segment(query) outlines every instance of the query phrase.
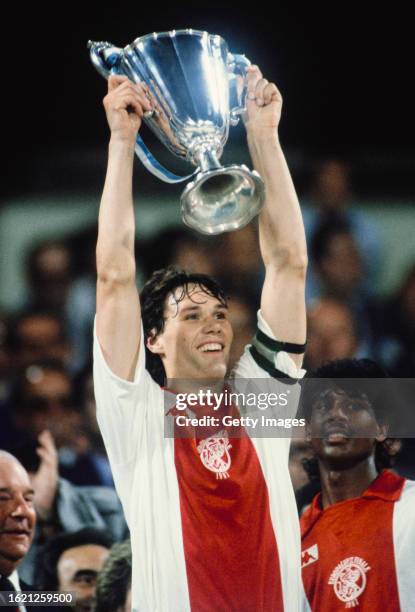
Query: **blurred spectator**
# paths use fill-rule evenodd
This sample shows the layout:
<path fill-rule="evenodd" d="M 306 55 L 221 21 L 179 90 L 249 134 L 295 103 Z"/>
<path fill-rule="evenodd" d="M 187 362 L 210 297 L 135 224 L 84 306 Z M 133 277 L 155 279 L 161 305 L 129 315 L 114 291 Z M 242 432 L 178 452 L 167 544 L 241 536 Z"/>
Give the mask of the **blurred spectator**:
<path fill-rule="evenodd" d="M 98 576 L 96 591 L 96 601 L 94 612 L 131 612 L 131 575 L 132 561 L 131 542 L 128 540 L 123 542 L 114 544 L 104 565 Z"/>
<path fill-rule="evenodd" d="M 44 590 L 53 591 L 70 591 L 75 593 L 76 603 L 68 609 L 78 612 L 92 612 L 95 601 L 96 579 L 107 557 L 112 544 L 111 539 L 105 531 L 89 528 L 75 532 L 62 534 L 50 540 L 43 549 L 43 553 L 39 557 L 39 580 Z"/>
<path fill-rule="evenodd" d="M 70 350 L 65 331 L 65 324 L 62 316 L 55 312 L 34 310 L 23 313 L 11 321 L 8 345 L 10 352 L 13 357 L 13 369 L 17 370 L 39 360 L 50 359 L 56 360 L 66 365 L 69 359 Z"/>
<path fill-rule="evenodd" d="M 389 354 L 384 354 L 384 359 L 396 377 L 415 377 L 415 264 L 408 272 L 400 288 L 396 294 L 385 306 L 385 310 L 379 326 L 379 333 L 385 334 L 393 345 L 390 349 Z"/>
<path fill-rule="evenodd" d="M 343 302 L 349 307 L 358 326 L 358 335 L 372 353 L 375 342 L 374 322 L 379 306 L 375 298 L 370 296 L 367 291 L 362 261 L 349 226 L 344 220 L 336 216 L 328 219 L 317 228 L 310 245 L 310 253 L 320 286 L 320 296 L 334 298 Z"/>
<path fill-rule="evenodd" d="M 33 439 L 46 429 L 50 430 L 59 452 L 60 468 L 61 475 L 75 484 L 84 485 L 112 485 L 112 477 L 106 459 L 95 457 L 81 405 L 77 403 L 72 380 L 60 362 L 43 360 L 33 363 L 21 371 L 16 379 L 13 392 L 10 397 L 8 407 L 11 425 L 7 432 L 0 432 L 2 446 L 9 450 L 33 443 Z"/>
<path fill-rule="evenodd" d="M 331 216 L 318 225 L 310 243 L 311 255 L 321 287 L 321 292 L 342 299 L 350 299 L 354 293 L 361 291 L 364 278 L 362 260 L 348 223 L 338 216 Z"/>
<path fill-rule="evenodd" d="M 325 362 L 337 359 L 351 358 L 363 355 L 364 351 L 359 338 L 357 327 L 352 311 L 345 303 L 335 298 L 327 297 L 319 300 L 310 307 L 308 311 L 307 340 L 307 349 L 305 357 L 305 366 L 308 370 L 317 368 Z"/>
<path fill-rule="evenodd" d="M 234 293 L 229 296 L 228 303 L 228 317 L 233 329 L 233 340 L 230 352 L 228 368 L 230 372 L 242 354 L 246 345 L 251 343 L 256 330 L 256 313 L 249 302 L 243 294 L 238 294 Z"/>
<path fill-rule="evenodd" d="M 61 533 L 77 531 L 87 527 L 104 530 L 116 541 L 125 538 L 128 533 L 121 504 L 113 488 L 101 486 L 85 486 L 79 487 L 60 477 L 58 471 L 58 457 L 50 431 L 45 431 L 40 434 L 36 443 L 28 445 L 17 450 L 16 454 L 28 472 L 35 492 L 34 503 L 38 519 L 32 545 L 20 568 L 20 574 L 25 581 L 31 583 L 34 579 L 36 566 L 40 549 L 46 540 Z"/>
<path fill-rule="evenodd" d="M 216 272 L 214 276 L 218 279 L 227 292 L 243 294 L 255 310 L 259 308 L 260 295 L 263 279 L 263 270 L 259 248 L 258 237 L 254 221 L 240 230 L 224 233 L 219 238 L 219 244 L 216 253 Z"/>
<path fill-rule="evenodd" d="M 89 246 L 89 242 L 82 239 L 85 232 L 81 232 L 79 242 L 73 237 L 60 241 L 45 241 L 35 247 L 29 255 L 27 268 L 30 291 L 29 307 L 39 312 L 55 313 L 55 317 L 61 317 L 61 324 L 64 329 L 64 335 L 69 337 L 72 351 L 65 355 L 66 363 L 71 372 L 75 372 L 82 368 L 88 358 L 88 350 L 91 333 L 91 328 L 95 311 L 95 278 L 91 271 L 91 266 L 88 262 L 93 259 L 95 251 L 92 247 L 87 257 L 85 245 Z"/>
<path fill-rule="evenodd" d="M 64 308 L 67 292 L 72 276 L 72 258 L 70 250 L 63 241 L 46 241 L 35 247 L 29 255 L 28 262 L 28 277 L 31 294 L 30 299 L 30 305 L 37 309 L 54 310 L 62 313 Z"/>
<path fill-rule="evenodd" d="M 24 440 L 39 435 L 45 428 L 50 430 L 59 449 L 66 447 L 77 449 L 80 442 L 78 438 L 81 422 L 79 411 L 75 410 L 71 379 L 60 362 L 51 360 L 36 361 L 22 370 L 17 378 L 14 390 L 10 402 L 12 418 L 20 439 Z"/>
<path fill-rule="evenodd" d="M 176 227 L 166 229 L 154 236 L 146 243 L 142 247 L 142 254 L 138 256 L 137 261 L 143 265 L 145 276 L 148 277 L 156 270 L 172 265 L 194 272 L 215 275 L 215 250 L 214 245 L 218 239 L 213 237 L 208 238 L 183 227 Z"/>
<path fill-rule="evenodd" d="M 82 416 L 82 425 L 83 431 L 88 440 L 88 446 L 90 462 L 92 463 L 96 472 L 99 476 L 99 483 L 108 486 L 113 486 L 113 479 L 103 440 L 98 425 L 96 417 L 96 405 L 93 384 L 92 363 L 89 363 L 79 375 L 74 379 L 76 399 L 76 403 L 80 408 Z M 88 484 L 80 482 L 77 484 Z"/>
<path fill-rule="evenodd" d="M 9 387 L 11 367 L 11 358 L 12 356 L 8 346 L 9 330 L 9 322 L 7 316 L 0 312 L 0 414 L 2 404 L 7 397 L 9 391 Z"/>
<path fill-rule="evenodd" d="M 310 244 L 313 235 L 316 231 L 318 226 L 325 223 L 327 219 L 334 217 L 340 217 L 348 224 L 352 236 L 362 260 L 368 290 L 373 290 L 381 259 L 381 239 L 379 231 L 374 222 L 366 213 L 355 206 L 352 186 L 350 164 L 335 158 L 330 158 L 321 162 L 316 172 L 311 189 L 310 198 L 312 206 L 302 208 L 308 244 Z M 310 265 L 307 283 L 307 300 L 319 297 L 319 290 L 313 267 Z"/>

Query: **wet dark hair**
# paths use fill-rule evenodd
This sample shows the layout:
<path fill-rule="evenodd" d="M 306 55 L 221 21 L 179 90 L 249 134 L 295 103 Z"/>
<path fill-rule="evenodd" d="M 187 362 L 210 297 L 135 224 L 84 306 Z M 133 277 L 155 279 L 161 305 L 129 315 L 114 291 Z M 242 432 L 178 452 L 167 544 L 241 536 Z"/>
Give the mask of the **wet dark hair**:
<path fill-rule="evenodd" d="M 190 273 L 170 265 L 169 267 L 156 271 L 142 289 L 140 297 L 142 318 L 145 342 L 152 334 L 156 335 L 164 331 L 165 319 L 164 315 L 167 296 L 180 286 L 183 290 L 177 297 L 177 304 L 186 297 L 191 297 L 189 293 L 189 286 L 194 285 L 208 295 L 217 299 L 222 305 L 227 306 L 227 298 L 218 283 L 212 278 L 204 274 Z M 163 385 L 165 381 L 165 371 L 160 357 L 152 353 L 146 347 L 146 361 L 148 370 L 156 382 Z"/>
<path fill-rule="evenodd" d="M 363 398 L 369 401 L 379 423 L 384 423 L 388 421 L 389 404 L 384 393 L 384 388 L 379 389 L 372 379 L 381 379 L 388 378 L 388 372 L 373 360 L 367 359 L 343 359 L 331 361 L 308 373 L 303 383 L 300 403 L 301 415 L 310 422 L 313 406 L 319 398 L 331 391 L 343 393 L 353 398 Z"/>

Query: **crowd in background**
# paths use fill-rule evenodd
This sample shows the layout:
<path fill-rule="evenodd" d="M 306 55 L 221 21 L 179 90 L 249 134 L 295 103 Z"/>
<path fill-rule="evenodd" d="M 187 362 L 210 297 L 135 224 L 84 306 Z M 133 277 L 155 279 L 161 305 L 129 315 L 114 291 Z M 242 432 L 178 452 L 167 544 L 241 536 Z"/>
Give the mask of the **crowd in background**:
<path fill-rule="evenodd" d="M 30 300 L 22 312 L 0 313 L 0 446 L 18 458 L 37 482 L 35 498 L 39 521 L 33 550 L 22 566 L 27 581 L 43 584 L 54 590 L 57 578 L 46 575 L 49 568 L 41 567 L 43 575 L 36 576 L 35 556 L 49 538 L 81 532 L 73 547 L 90 545 L 107 551 L 113 541 L 122 541 L 128 534 L 119 503 L 114 491 L 110 468 L 96 422 L 92 378 L 91 346 L 95 309 L 95 253 L 96 227 L 64 240 L 37 244 L 27 259 L 27 276 L 30 287 Z M 322 164 L 315 178 L 311 194 L 312 206 L 307 208 L 304 216 L 309 254 L 309 270 L 307 282 L 308 340 L 305 366 L 310 372 L 326 361 L 340 358 L 367 357 L 377 360 L 394 378 L 413 377 L 415 372 L 415 264 L 403 274 L 398 292 L 385 298 L 378 296 L 376 279 L 386 256 L 377 229 L 361 210 L 354 207 L 348 166 L 338 160 L 328 160 Z M 206 239 L 182 227 L 164 230 L 146 243 L 137 238 L 138 285 L 142 285 L 152 272 L 169 264 L 211 275 L 221 282 L 229 297 L 229 311 L 235 337 L 231 353 L 231 368 L 254 334 L 263 276 L 256 229 L 252 224 L 241 230 Z M 292 450 L 292 477 L 296 489 L 308 483 L 300 462 L 309 452 L 305 443 L 297 442 Z M 408 477 L 415 476 L 415 447 L 408 439 L 403 445 L 398 468 Z M 65 541 L 58 540 L 43 560 L 50 569 L 65 549 Z M 104 530 L 109 539 L 102 539 L 84 528 Z M 116 563 L 124 549 L 116 548 L 113 554 Z M 99 564 L 94 569 L 99 570 L 107 554 L 101 554 Z"/>

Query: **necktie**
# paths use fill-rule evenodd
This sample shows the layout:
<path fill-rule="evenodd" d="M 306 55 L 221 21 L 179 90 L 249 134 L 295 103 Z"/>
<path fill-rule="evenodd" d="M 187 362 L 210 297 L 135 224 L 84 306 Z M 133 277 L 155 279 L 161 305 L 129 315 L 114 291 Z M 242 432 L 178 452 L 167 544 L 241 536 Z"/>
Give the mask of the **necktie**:
<path fill-rule="evenodd" d="M 15 591 L 14 585 L 12 583 L 9 579 L 5 577 L 1 577 L 0 580 L 0 592 L 5 591 Z M 13 605 L 7 607 L 1 606 L 0 610 L 9 610 L 14 612 L 18 612 L 19 609 L 18 606 Z"/>

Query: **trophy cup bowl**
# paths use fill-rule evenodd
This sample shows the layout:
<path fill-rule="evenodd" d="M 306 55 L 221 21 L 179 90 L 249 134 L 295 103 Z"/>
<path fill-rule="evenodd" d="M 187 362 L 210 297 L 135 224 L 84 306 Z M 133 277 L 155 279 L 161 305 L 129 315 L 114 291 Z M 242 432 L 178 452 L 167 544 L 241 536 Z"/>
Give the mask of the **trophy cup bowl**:
<path fill-rule="evenodd" d="M 188 29 L 141 36 L 122 50 L 107 42 L 89 42 L 91 60 L 97 70 L 107 79 L 111 73 L 125 75 L 133 82 L 144 84 L 153 110 L 144 116 L 144 121 L 160 140 L 173 154 L 197 167 L 196 171 L 185 177 L 178 176 L 165 169 L 152 155 L 138 134 L 135 151 L 147 169 L 165 182 L 175 183 L 191 179 L 181 196 L 181 213 L 184 224 L 204 234 L 216 234 L 244 227 L 261 210 L 265 195 L 264 183 L 258 173 L 242 165 L 221 166 L 219 161 L 228 138 L 230 124 L 235 126 L 244 110 L 246 94 L 245 74 L 250 63 L 245 56 L 230 53 L 225 41 L 219 36 L 200 31 Z"/>

